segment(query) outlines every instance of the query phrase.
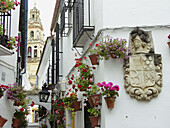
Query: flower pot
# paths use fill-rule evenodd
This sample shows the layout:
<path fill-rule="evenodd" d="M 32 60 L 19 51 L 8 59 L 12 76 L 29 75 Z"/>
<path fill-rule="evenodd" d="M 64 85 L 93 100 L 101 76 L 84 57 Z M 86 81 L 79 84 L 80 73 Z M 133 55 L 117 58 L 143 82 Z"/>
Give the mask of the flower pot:
<path fill-rule="evenodd" d="M 75 101 L 77 102 L 73 102 L 70 107 L 75 109 L 74 110 L 74 111 L 78 111 L 80 109 L 80 105 L 81 101 Z"/>
<path fill-rule="evenodd" d="M 63 117 L 64 117 L 64 111 L 59 111 L 60 116 Z"/>
<path fill-rule="evenodd" d="M 0 127 L 4 127 L 3 126 L 8 120 L 0 116 Z"/>
<path fill-rule="evenodd" d="M 107 104 L 108 109 L 113 109 L 114 107 L 114 105 L 116 97 L 104 97 Z"/>
<path fill-rule="evenodd" d="M 89 116 L 90 122 L 91 120 L 92 127 L 97 127 L 98 125 L 98 118 L 100 117 L 96 116 L 98 117 L 94 116 Z"/>
<path fill-rule="evenodd" d="M 94 106 L 100 105 L 100 94 L 98 94 L 94 95 L 90 96 L 90 97 L 92 100 Z"/>
<path fill-rule="evenodd" d="M 80 91 L 86 91 L 86 89 L 80 89 Z"/>
<path fill-rule="evenodd" d="M 15 106 L 19 106 L 20 105 L 20 101 L 15 100 L 14 105 Z"/>
<path fill-rule="evenodd" d="M 91 59 L 91 64 L 94 65 L 99 65 L 98 59 L 98 55 L 89 55 L 90 61 Z"/>
<path fill-rule="evenodd" d="M 93 108 L 94 107 L 93 102 L 90 96 L 88 99 L 88 103 L 89 102 L 91 108 Z"/>
<path fill-rule="evenodd" d="M 13 118 L 13 126 L 12 124 L 13 128 L 18 128 L 20 124 L 20 119 L 17 119 Z"/>
<path fill-rule="evenodd" d="M 170 42 L 167 43 L 168 45 L 170 49 Z"/>

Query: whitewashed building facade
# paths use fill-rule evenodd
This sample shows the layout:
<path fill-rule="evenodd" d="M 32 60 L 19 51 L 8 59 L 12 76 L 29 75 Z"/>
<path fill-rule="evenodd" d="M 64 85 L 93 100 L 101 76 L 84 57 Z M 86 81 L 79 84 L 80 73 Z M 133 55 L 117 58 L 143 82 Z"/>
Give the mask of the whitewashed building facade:
<path fill-rule="evenodd" d="M 168 65 L 170 60 L 169 57 L 169 47 L 167 43 L 169 41 L 168 37 L 170 24 L 168 16 L 170 10 L 168 4 L 168 0 L 162 1 L 155 1 L 151 0 L 149 1 L 143 0 L 139 1 L 131 0 L 127 1 L 119 0 L 120 1 L 112 0 L 95 0 L 91 1 L 77 0 L 71 1 L 57 0 L 53 18 L 51 25 L 51 32 L 55 34 L 54 38 L 58 49 L 57 59 L 58 69 L 57 68 L 58 74 L 54 77 L 59 78 L 57 82 L 61 83 L 73 74 L 77 74 L 75 67 L 74 68 L 75 62 L 75 52 L 82 58 L 89 55 L 89 43 L 92 43 L 92 47 L 95 47 L 95 44 L 100 42 L 102 38 L 108 35 L 114 38 L 119 38 L 126 39 L 132 53 L 130 56 L 128 64 L 130 68 L 126 67 L 123 68 L 124 62 L 114 59 L 99 61 L 99 65 L 95 66 L 97 68 L 94 72 L 94 81 L 95 83 L 104 81 L 111 82 L 120 86 L 119 96 L 116 100 L 114 109 L 108 110 L 104 98 L 102 97 L 100 109 L 101 109 L 101 117 L 98 124 L 102 128 L 109 128 L 113 127 L 120 128 L 144 128 L 142 127 L 148 128 L 152 127 L 157 128 L 163 127 L 164 128 L 169 128 L 170 123 L 168 118 L 170 115 L 169 109 L 170 103 L 168 102 L 170 98 L 169 89 L 169 75 L 170 69 Z M 136 63 L 131 61 L 135 61 L 134 56 L 138 57 L 139 53 L 133 51 L 133 47 L 131 43 L 133 42 L 133 34 L 137 27 L 145 33 L 149 33 L 146 37 L 150 39 L 151 44 L 147 44 L 150 50 L 143 50 L 141 53 L 153 55 L 155 57 L 150 59 L 154 63 L 147 62 L 152 69 L 154 75 L 146 73 L 148 80 L 154 80 L 146 85 L 140 85 L 145 80 L 141 80 L 142 76 L 134 77 L 140 80 L 132 80 L 134 74 L 132 72 L 136 72 L 140 70 L 132 67 L 135 66 L 143 68 L 145 67 L 141 64 L 146 60 L 136 60 Z M 74 128 L 90 128 L 85 126 L 85 122 L 83 102 L 83 98 L 82 93 L 79 93 L 78 97 L 82 102 L 81 107 L 83 111 L 76 112 L 74 121 L 72 122 L 68 112 L 66 112 L 66 124 L 70 124 Z M 157 67 L 160 71 L 157 78 Z M 126 69 L 130 70 L 130 74 L 126 73 Z M 139 83 L 134 86 L 133 83 L 138 81 Z M 91 65 L 90 60 L 88 64 Z M 128 79 L 125 78 L 127 74 Z M 145 70 L 143 70 L 143 71 L 145 75 Z M 79 47 L 82 51 L 80 52 Z M 137 32 L 138 35 L 141 35 Z"/>

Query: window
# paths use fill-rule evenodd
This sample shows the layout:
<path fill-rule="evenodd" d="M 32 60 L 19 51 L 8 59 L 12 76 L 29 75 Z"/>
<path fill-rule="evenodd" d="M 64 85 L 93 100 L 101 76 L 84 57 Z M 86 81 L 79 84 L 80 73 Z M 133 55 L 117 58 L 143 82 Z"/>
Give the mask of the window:
<path fill-rule="evenodd" d="M 35 48 L 34 53 L 34 57 L 37 57 L 37 50 Z"/>
<path fill-rule="evenodd" d="M 32 16 L 33 20 L 34 18 L 34 13 Z"/>
<path fill-rule="evenodd" d="M 28 50 L 28 58 L 31 58 L 32 49 L 29 45 Z"/>
<path fill-rule="evenodd" d="M 34 46 L 34 48 L 37 48 L 37 46 Z"/>
<path fill-rule="evenodd" d="M 30 38 L 33 39 L 34 39 L 34 31 L 31 31 L 30 34 Z"/>

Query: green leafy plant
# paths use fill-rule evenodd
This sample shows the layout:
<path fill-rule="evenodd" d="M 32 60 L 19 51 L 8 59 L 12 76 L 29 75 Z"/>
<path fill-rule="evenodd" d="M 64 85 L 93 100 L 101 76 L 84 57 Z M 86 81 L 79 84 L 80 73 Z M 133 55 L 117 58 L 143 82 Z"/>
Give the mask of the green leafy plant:
<path fill-rule="evenodd" d="M 91 116 L 100 116 L 101 115 L 100 111 L 95 108 L 89 108 L 87 111 L 89 112 Z"/>
<path fill-rule="evenodd" d="M 78 100 L 77 95 L 75 92 L 71 92 L 70 94 L 69 91 L 63 99 L 65 106 L 67 107 L 71 106 L 72 103 L 77 101 Z"/>
<path fill-rule="evenodd" d="M 54 120 L 54 114 L 48 114 L 48 118 L 49 122 L 53 122 Z"/>
<path fill-rule="evenodd" d="M 48 128 L 46 124 L 41 124 L 41 128 Z"/>
<path fill-rule="evenodd" d="M 21 3 L 16 1 L 18 0 L 13 1 L 15 0 L 4 0 L 0 2 L 0 12 L 3 12 L 1 13 L 6 12 L 7 12 L 11 10 L 11 9 L 15 10 L 15 6 L 21 5 L 19 4 Z"/>
<path fill-rule="evenodd" d="M 94 95 L 95 95 L 100 93 L 100 89 L 97 85 L 96 87 L 96 84 L 95 84 L 91 86 L 86 90 L 85 94 L 87 95 L 84 95 L 88 97 Z"/>
<path fill-rule="evenodd" d="M 127 41 L 124 39 L 117 39 L 119 38 L 113 39 L 112 37 L 108 36 L 106 36 L 100 43 L 96 44 L 94 49 L 92 50 L 93 49 L 88 50 L 90 51 L 90 53 L 99 55 L 99 59 L 101 59 L 102 60 L 104 56 L 105 60 L 108 60 L 110 58 L 119 58 L 121 62 L 122 61 L 126 60 L 129 57 L 128 54 L 129 53 L 128 48 L 126 45 Z M 91 47 L 91 44 L 90 45 Z"/>
<path fill-rule="evenodd" d="M 75 59 L 76 61 L 75 67 L 78 69 L 79 75 L 75 77 L 74 77 L 73 73 L 71 77 L 72 78 L 68 78 L 68 85 L 72 85 L 73 89 L 76 85 L 78 88 L 78 89 L 82 90 L 86 90 L 89 86 L 89 85 L 93 84 L 93 78 L 92 80 L 93 75 L 92 73 L 92 69 L 95 69 L 95 67 L 91 67 L 83 62 L 82 59 Z M 88 58 L 84 57 L 84 61 L 88 61 L 86 59 Z"/>

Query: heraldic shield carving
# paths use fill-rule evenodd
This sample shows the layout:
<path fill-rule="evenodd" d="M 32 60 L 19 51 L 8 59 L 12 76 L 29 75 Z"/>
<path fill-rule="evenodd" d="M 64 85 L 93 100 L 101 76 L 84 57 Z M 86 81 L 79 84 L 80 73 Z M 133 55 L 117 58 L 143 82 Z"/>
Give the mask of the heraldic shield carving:
<path fill-rule="evenodd" d="M 137 28 L 130 33 L 129 44 L 130 55 L 128 59 L 128 60 L 125 61 L 124 66 L 124 73 L 125 87 L 126 91 L 130 96 L 135 98 L 138 100 L 149 100 L 154 97 L 158 96 L 161 90 L 162 84 L 162 59 L 161 54 L 155 54 L 154 51 L 153 41 L 152 37 L 151 32 L 145 31 L 140 30 Z"/>

